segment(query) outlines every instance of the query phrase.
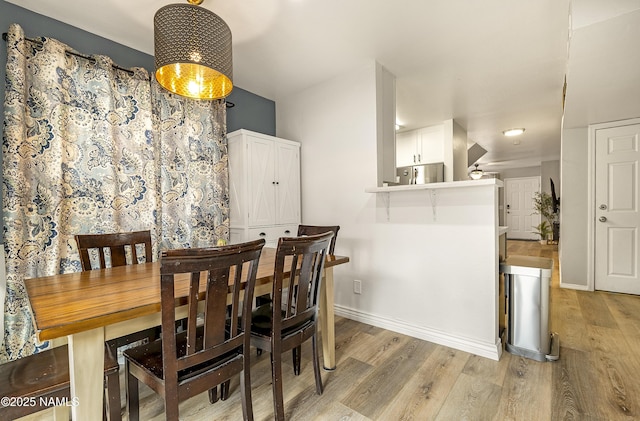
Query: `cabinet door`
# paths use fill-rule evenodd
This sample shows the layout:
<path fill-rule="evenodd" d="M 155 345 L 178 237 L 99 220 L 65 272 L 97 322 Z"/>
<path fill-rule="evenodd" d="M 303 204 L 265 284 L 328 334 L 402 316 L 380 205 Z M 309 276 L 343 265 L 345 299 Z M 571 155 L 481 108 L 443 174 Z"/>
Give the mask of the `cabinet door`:
<path fill-rule="evenodd" d="M 416 163 L 417 156 L 416 155 L 416 135 L 415 131 L 406 131 L 408 132 L 396 133 L 396 167 L 400 167 L 412 165 Z"/>
<path fill-rule="evenodd" d="M 300 169 L 299 146 L 286 143 L 282 143 L 276 142 L 275 146 L 276 152 L 276 197 L 275 201 L 276 207 L 275 224 L 298 224 L 300 221 Z"/>
<path fill-rule="evenodd" d="M 275 166 L 275 149 L 273 141 L 249 136 L 247 140 L 248 146 L 248 190 L 250 193 L 250 203 L 248 219 L 249 226 L 269 225 L 274 224 L 276 220 L 275 209 L 275 191 L 276 187 Z"/>
<path fill-rule="evenodd" d="M 444 126 L 442 125 L 435 126 L 424 128 L 417 131 L 417 148 L 418 162 L 422 164 L 428 163 L 445 162 L 444 149 Z"/>

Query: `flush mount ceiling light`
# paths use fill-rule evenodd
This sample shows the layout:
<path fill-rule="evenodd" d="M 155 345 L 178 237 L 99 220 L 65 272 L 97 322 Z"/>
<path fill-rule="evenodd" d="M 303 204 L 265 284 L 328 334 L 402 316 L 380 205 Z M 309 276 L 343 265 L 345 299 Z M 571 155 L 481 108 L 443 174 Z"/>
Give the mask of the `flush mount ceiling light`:
<path fill-rule="evenodd" d="M 484 174 L 483 170 L 482 170 L 478 168 L 478 164 L 475 164 L 475 169 L 470 172 L 469 175 L 473 180 L 477 180 L 481 178 L 482 178 L 483 174 Z"/>
<path fill-rule="evenodd" d="M 512 128 L 514 129 L 510 129 L 503 131 L 503 134 L 506 136 L 516 136 L 521 134 L 526 130 L 523 128 Z"/>
<path fill-rule="evenodd" d="M 217 15 L 205 8 L 199 6 L 203 0 L 188 0 L 189 4 L 170 4 L 159 9 L 154 16 L 154 32 L 156 80 L 167 90 L 182 96 L 198 99 L 219 99 L 228 96 L 233 89 L 232 76 L 232 36 L 228 25 Z"/>

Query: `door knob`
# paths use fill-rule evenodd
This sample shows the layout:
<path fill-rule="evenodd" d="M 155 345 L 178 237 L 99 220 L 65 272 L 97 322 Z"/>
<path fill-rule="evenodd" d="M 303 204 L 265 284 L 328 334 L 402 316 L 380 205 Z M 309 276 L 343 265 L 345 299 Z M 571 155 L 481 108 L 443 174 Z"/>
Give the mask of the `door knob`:
<path fill-rule="evenodd" d="M 602 215 L 599 219 L 600 222 L 606 222 L 607 220 L 607 218 L 603 216 Z"/>

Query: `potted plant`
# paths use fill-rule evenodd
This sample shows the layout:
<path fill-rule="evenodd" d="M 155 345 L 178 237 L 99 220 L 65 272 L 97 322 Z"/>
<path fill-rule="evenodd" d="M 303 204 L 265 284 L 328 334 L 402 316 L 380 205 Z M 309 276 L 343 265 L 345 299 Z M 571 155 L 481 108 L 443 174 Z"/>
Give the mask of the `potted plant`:
<path fill-rule="evenodd" d="M 549 224 L 546 220 L 542 220 L 540 224 L 534 227 L 537 230 L 534 232 L 540 236 L 540 243 L 543 244 L 547 244 L 549 237 L 552 232 Z"/>
<path fill-rule="evenodd" d="M 535 192 L 533 200 L 534 214 L 540 214 L 542 218 L 541 222 L 538 226 L 534 227 L 537 230 L 536 233 L 541 236 L 541 243 L 546 243 L 552 233 L 552 226 L 554 226 L 558 216 L 555 210 L 553 197 L 549 194 L 545 192 Z"/>

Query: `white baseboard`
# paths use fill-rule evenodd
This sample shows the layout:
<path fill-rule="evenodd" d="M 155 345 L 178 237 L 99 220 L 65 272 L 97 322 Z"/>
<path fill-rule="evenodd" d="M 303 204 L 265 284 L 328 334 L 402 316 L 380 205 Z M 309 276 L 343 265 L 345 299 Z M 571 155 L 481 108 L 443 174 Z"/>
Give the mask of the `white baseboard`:
<path fill-rule="evenodd" d="M 452 335 L 448 333 L 420 326 L 409 324 L 405 322 L 392 319 L 335 304 L 334 308 L 336 315 L 395 332 L 403 334 L 419 339 L 431 342 L 498 361 L 502 353 L 502 345 L 500 339 L 494 344 L 475 341 L 471 339 Z"/>
<path fill-rule="evenodd" d="M 589 286 L 585 285 L 566 283 L 560 282 L 560 286 L 561 288 L 577 290 L 584 291 L 593 291 Z"/>

